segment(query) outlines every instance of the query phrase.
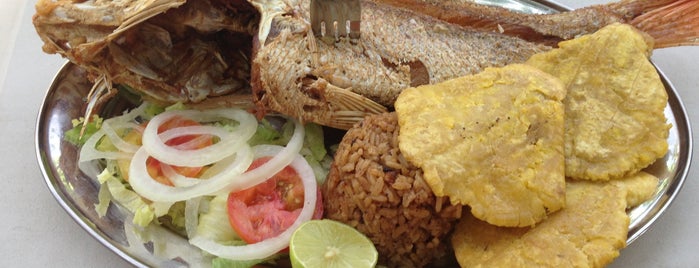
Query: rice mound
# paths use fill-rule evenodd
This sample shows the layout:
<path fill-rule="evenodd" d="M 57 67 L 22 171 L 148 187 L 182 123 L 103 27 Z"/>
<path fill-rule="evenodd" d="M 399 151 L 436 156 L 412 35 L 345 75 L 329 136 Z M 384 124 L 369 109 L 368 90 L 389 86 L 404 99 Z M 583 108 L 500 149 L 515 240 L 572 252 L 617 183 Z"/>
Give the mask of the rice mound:
<path fill-rule="evenodd" d="M 379 263 L 392 267 L 421 267 L 430 264 L 451 252 L 446 237 L 452 230 L 461 213 L 461 206 L 451 205 L 447 198 L 437 198 L 423 179 L 423 171 L 409 163 L 399 151 L 398 142 L 398 123 L 396 113 L 385 113 L 367 117 L 347 132 L 343 138 L 334 157 L 326 183 L 322 187 L 326 217 L 351 225 L 371 239 L 379 253 Z"/>

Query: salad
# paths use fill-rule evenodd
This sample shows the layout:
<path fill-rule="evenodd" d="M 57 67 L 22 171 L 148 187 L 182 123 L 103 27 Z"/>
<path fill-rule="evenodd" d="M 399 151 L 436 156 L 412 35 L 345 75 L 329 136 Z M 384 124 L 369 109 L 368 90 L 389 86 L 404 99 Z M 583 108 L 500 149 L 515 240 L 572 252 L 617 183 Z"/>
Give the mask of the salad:
<path fill-rule="evenodd" d="M 210 259 L 213 267 L 247 267 L 261 263 L 273 263 L 281 257 L 287 256 L 289 243 L 293 232 L 304 222 L 322 218 L 323 210 L 321 193 L 319 188 L 326 176 L 331 160 L 325 148 L 322 126 L 312 124 L 303 125 L 294 119 L 278 116 L 268 116 L 260 120 L 245 110 L 237 108 L 202 110 L 190 109 L 181 104 L 163 107 L 145 101 L 141 105 L 119 116 L 106 119 L 95 116 L 89 120 L 82 118 L 73 121 L 74 128 L 66 133 L 66 140 L 80 146 L 79 163 L 80 169 L 101 184 L 96 211 L 103 217 L 111 203 L 117 204 L 131 215 L 133 230 L 125 230 L 130 243 L 147 244 L 158 235 L 152 225 L 163 225 L 186 238 L 205 258 Z"/>

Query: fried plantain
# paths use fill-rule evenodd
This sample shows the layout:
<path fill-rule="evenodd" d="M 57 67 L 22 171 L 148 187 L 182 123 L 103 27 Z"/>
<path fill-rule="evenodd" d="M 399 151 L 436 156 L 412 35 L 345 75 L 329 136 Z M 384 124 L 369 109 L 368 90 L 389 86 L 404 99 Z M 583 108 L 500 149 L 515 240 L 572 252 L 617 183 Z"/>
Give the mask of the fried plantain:
<path fill-rule="evenodd" d="M 437 196 L 448 196 L 453 204 L 469 205 L 473 214 L 480 219 L 499 226 L 530 226 L 544 219 L 548 213 L 564 207 L 565 187 L 563 149 L 563 106 L 561 101 L 565 96 L 565 89 L 558 79 L 530 66 L 516 64 L 500 68 L 490 68 L 476 75 L 462 77 L 437 84 L 406 89 L 399 97 L 395 106 L 400 126 L 399 147 L 409 161 L 424 170 L 425 180 Z"/>
<path fill-rule="evenodd" d="M 595 33 L 560 43 L 558 49 L 535 55 L 529 59 L 527 63 L 561 79 L 567 88 L 567 96 L 565 100 L 565 154 L 566 176 L 582 179 L 603 180 L 618 178 L 635 173 L 651 164 L 668 151 L 667 140 L 670 126 L 666 121 L 664 113 L 668 98 L 663 84 L 656 70 L 649 59 L 653 45 L 652 38 L 630 26 L 623 24 L 613 24 L 602 29 Z"/>
<path fill-rule="evenodd" d="M 544 221 L 531 228 L 514 228 L 498 227 L 476 219 L 470 216 L 463 216 L 453 233 L 452 242 L 458 262 L 463 267 L 603 267 L 617 257 L 621 248 L 625 247 L 629 223 L 629 219 L 625 209 L 651 197 L 657 188 L 658 178 L 645 172 L 640 172 L 629 177 L 611 182 L 596 182 L 581 180 L 568 181 L 566 195 L 567 203 L 565 208 L 551 215 Z"/>

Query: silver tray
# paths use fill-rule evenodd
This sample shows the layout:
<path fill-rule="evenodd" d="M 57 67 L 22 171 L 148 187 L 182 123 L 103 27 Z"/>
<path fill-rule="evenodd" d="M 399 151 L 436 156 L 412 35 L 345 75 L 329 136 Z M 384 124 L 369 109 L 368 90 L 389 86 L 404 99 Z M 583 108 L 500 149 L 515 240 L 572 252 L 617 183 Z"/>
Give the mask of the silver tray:
<path fill-rule="evenodd" d="M 85 97 L 93 85 L 86 78 L 84 70 L 68 62 L 58 72 L 47 92 L 37 119 L 36 132 L 36 152 L 39 164 L 48 188 L 60 204 L 73 219 L 92 236 L 105 246 L 129 262 L 137 266 L 175 267 L 184 265 L 201 266 L 207 257 L 201 255 L 201 251 L 189 245 L 186 239 L 163 227 L 154 227 L 160 237 L 154 243 L 165 242 L 170 243 L 177 250 L 176 257 L 153 254 L 153 243 L 133 245 L 129 245 L 127 238 L 129 229 L 136 228 L 131 225 L 128 213 L 124 213 L 117 206 L 111 205 L 105 217 L 98 217 L 94 207 L 98 199 L 99 184 L 77 168 L 78 148 L 64 140 L 64 133 L 72 127 L 71 120 L 83 116 L 85 105 Z M 688 173 L 692 150 L 691 130 L 686 112 L 678 94 L 662 72 L 658 70 L 667 90 L 669 97 L 665 112 L 668 122 L 672 124 L 668 137 L 669 152 L 645 170 L 661 179 L 653 198 L 627 212 L 631 218 L 627 241 L 629 245 L 648 230 L 670 205 L 680 190 Z M 567 9 L 552 2 L 524 0 L 480 0 L 529 12 L 548 13 Z M 101 109 L 99 114 L 106 116 L 119 114 L 124 110 L 136 105 L 126 99 L 116 99 Z"/>

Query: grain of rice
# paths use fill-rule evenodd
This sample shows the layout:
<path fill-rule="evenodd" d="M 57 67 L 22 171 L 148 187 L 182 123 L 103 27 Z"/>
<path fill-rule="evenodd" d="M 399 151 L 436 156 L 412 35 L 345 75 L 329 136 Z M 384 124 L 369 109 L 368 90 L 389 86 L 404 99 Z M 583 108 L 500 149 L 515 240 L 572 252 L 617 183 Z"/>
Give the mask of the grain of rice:
<path fill-rule="evenodd" d="M 326 217 L 349 224 L 370 238 L 379 252 L 379 263 L 391 267 L 424 267 L 449 254 L 449 244 L 443 242 L 460 216 L 461 206 L 452 206 L 447 199 L 435 197 L 431 190 L 422 178 L 422 171 L 408 162 L 398 150 L 398 132 L 397 117 L 393 112 L 368 117 L 346 133 L 335 154 L 328 178 L 323 187 L 324 202 Z"/>

